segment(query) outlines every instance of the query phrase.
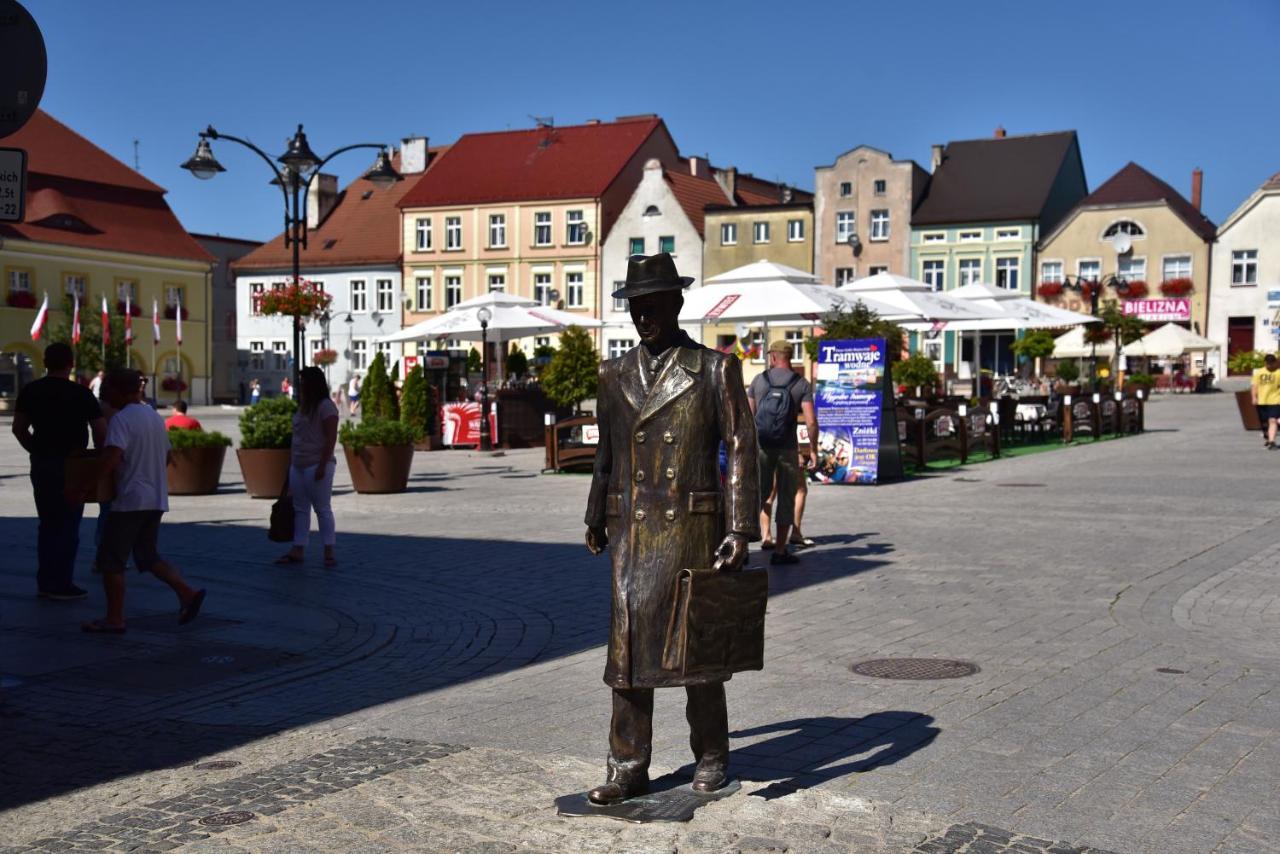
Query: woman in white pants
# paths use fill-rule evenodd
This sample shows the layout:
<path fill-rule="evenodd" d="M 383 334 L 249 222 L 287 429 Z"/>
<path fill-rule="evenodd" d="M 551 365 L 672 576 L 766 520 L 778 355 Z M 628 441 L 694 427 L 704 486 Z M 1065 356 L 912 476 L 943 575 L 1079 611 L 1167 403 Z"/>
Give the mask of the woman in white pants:
<path fill-rule="evenodd" d="M 276 564 L 290 564 L 302 562 L 309 535 L 311 511 L 315 511 L 323 545 L 325 567 L 333 567 L 337 564 L 334 552 L 336 527 L 331 505 L 331 494 L 336 462 L 334 455 L 337 438 L 339 414 L 329 394 L 328 385 L 322 370 L 314 366 L 302 369 L 299 381 L 299 409 L 294 415 L 289 482 L 294 508 L 294 535 L 292 549 L 276 560 Z"/>

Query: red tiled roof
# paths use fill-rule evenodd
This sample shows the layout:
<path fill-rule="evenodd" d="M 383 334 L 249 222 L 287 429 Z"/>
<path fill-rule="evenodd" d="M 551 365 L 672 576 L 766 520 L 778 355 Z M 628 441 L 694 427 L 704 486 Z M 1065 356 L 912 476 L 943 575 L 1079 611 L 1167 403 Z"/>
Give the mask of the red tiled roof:
<path fill-rule="evenodd" d="M 1130 162 L 1080 202 L 1079 208 L 1113 205 L 1163 201 L 1203 240 L 1212 241 L 1216 234 L 1216 226 L 1175 189 L 1134 162 Z"/>
<path fill-rule="evenodd" d="M 706 206 L 727 204 L 728 199 L 721 185 L 713 178 L 699 177 L 677 169 L 666 169 L 664 175 L 678 202 L 699 234 L 704 235 L 705 210 Z"/>
<path fill-rule="evenodd" d="M 340 193 L 334 208 L 318 227 L 308 232 L 307 245 L 300 253 L 301 267 L 310 268 L 395 263 L 401 258 L 400 233 L 401 214 L 399 208 L 403 198 L 435 168 L 448 146 L 429 148 L 427 171 L 407 177 L 387 190 L 379 190 L 361 177 Z M 282 233 L 234 262 L 234 270 L 290 268 L 292 261 L 292 248 L 286 248 Z M 393 164 L 398 170 L 400 160 L 397 153 L 393 158 Z"/>
<path fill-rule="evenodd" d="M 783 204 L 782 195 L 784 185 L 777 182 L 767 181 L 746 173 L 738 173 L 736 183 L 738 203 L 746 206 L 761 205 L 765 206 Z M 799 203 L 813 200 L 813 193 L 790 187 L 791 191 L 790 203 Z"/>
<path fill-rule="evenodd" d="M 1262 189 L 1270 190 L 1271 189 L 1280 189 L 1280 173 L 1276 173 L 1262 185 Z"/>
<path fill-rule="evenodd" d="M 29 156 L 25 222 L 0 224 L 0 237 L 95 249 L 207 262 L 214 258 L 185 231 L 164 200 L 164 190 L 42 111 L 38 111 L 20 131 L 3 139 L 4 146 L 24 148 Z"/>
<path fill-rule="evenodd" d="M 653 117 L 596 124 L 462 135 L 431 173 L 429 179 L 420 181 L 401 201 L 401 208 L 433 207 L 450 205 L 548 199 L 595 198 L 601 196 L 644 142 L 660 129 L 665 129 L 661 120 Z"/>

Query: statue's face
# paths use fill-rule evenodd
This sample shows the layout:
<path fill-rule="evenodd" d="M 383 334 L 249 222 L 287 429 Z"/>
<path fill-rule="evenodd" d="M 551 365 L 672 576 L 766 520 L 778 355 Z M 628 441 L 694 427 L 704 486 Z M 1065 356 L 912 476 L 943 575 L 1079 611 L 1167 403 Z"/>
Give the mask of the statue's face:
<path fill-rule="evenodd" d="M 629 299 L 629 311 L 641 341 L 646 344 L 652 345 L 673 336 L 678 328 L 678 316 L 683 304 L 683 296 L 680 291 L 668 290 Z"/>

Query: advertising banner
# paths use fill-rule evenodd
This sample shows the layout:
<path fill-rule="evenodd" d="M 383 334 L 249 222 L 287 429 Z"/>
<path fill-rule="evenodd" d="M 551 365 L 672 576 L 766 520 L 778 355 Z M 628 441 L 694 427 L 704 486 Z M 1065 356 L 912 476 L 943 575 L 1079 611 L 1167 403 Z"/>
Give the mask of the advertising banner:
<path fill-rule="evenodd" d="M 441 406 L 442 440 L 445 445 L 480 445 L 481 404 L 475 402 L 448 402 Z M 497 446 L 497 402 L 490 400 L 490 435 L 492 443 Z"/>
<path fill-rule="evenodd" d="M 873 484 L 880 480 L 880 437 L 886 390 L 886 349 L 884 339 L 855 339 L 835 341 L 820 341 L 816 371 L 815 406 L 819 426 L 818 449 L 818 476 L 823 482 Z"/>
<path fill-rule="evenodd" d="M 1135 316 L 1144 321 L 1151 322 L 1187 321 L 1191 320 L 1191 300 L 1187 298 L 1167 298 L 1157 299 L 1124 300 L 1122 304 L 1122 312 L 1128 316 Z"/>

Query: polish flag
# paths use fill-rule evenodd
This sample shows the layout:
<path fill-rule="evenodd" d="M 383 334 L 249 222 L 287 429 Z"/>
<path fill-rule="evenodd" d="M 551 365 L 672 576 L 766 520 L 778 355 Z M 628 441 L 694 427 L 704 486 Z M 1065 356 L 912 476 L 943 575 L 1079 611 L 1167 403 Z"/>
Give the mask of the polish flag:
<path fill-rule="evenodd" d="M 126 293 L 125 302 L 124 331 L 126 346 L 131 345 L 133 341 L 131 305 L 131 296 Z"/>
<path fill-rule="evenodd" d="M 73 344 L 79 344 L 81 339 L 80 304 L 77 292 L 74 296 L 74 309 L 71 335 Z"/>
<path fill-rule="evenodd" d="M 158 309 L 158 304 L 157 300 L 153 298 L 153 314 L 152 318 L 153 326 L 153 343 L 159 343 L 161 338 L 160 325 L 160 317 Z"/>
<path fill-rule="evenodd" d="M 182 344 L 182 308 L 179 296 L 175 304 L 175 331 L 176 341 L 179 346 Z"/>
<path fill-rule="evenodd" d="M 102 341 L 104 346 L 108 345 L 110 341 L 109 310 L 105 294 L 102 296 L 101 311 Z"/>
<path fill-rule="evenodd" d="M 38 341 L 43 331 L 47 321 L 49 304 L 47 291 L 44 295 L 43 302 L 32 325 L 30 332 L 33 341 Z"/>

